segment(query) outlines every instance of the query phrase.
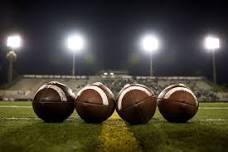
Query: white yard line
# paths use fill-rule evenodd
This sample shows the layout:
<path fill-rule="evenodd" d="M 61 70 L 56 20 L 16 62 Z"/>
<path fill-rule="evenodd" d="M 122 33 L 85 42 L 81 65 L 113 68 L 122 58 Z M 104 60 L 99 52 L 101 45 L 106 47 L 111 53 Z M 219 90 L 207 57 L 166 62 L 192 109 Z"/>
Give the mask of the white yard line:
<path fill-rule="evenodd" d="M 20 118 L 14 117 L 7 117 L 9 118 L 5 117 L 5 118 L 0 117 L 0 120 L 41 120 L 39 118 L 35 118 L 34 116 L 34 118 L 30 117 L 18 117 Z"/>
<path fill-rule="evenodd" d="M 42 120 L 40 118 L 36 117 L 0 117 L 0 120 Z M 75 118 L 69 118 L 64 121 L 70 121 Z"/>
<path fill-rule="evenodd" d="M 228 110 L 228 107 L 199 107 L 199 109 L 208 110 Z M 33 107 L 31 106 L 14 106 L 16 105 L 9 106 L 11 105 L 7 106 L 2 105 L 2 107 L 0 104 L 0 108 L 28 108 L 29 109 Z"/>
<path fill-rule="evenodd" d="M 0 117 L 0 120 L 42 120 L 40 118 L 36 117 Z M 202 119 L 192 120 L 192 122 L 196 121 L 203 122 L 224 122 L 228 121 L 228 119 L 224 119 L 219 118 L 215 119 Z M 69 118 L 65 121 L 70 121 L 74 119 L 75 118 Z"/>
<path fill-rule="evenodd" d="M 228 109 L 228 107 L 199 107 L 199 109 L 212 110 L 224 110 Z"/>
<path fill-rule="evenodd" d="M 29 117 L 31 118 L 27 117 L 17 117 L 19 118 L 14 117 L 2 118 L 0 116 L 0 120 L 42 120 L 38 118 L 33 117 L 35 118 Z M 228 119 L 223 119 L 219 118 L 217 119 L 205 119 L 193 120 L 193 122 L 196 121 L 200 121 L 203 122 L 201 121 L 206 122 L 204 121 L 209 122 L 219 122 L 228 121 Z M 65 121 L 73 120 L 72 119 L 72 118 L 70 118 Z"/>
<path fill-rule="evenodd" d="M 32 108 L 32 106 L 0 106 L 0 108 Z"/>
<path fill-rule="evenodd" d="M 217 121 L 215 122 L 222 121 L 228 121 L 228 119 L 223 119 L 220 118 L 216 119 L 201 119 L 198 121 L 205 121 L 210 122 L 214 122 Z"/>

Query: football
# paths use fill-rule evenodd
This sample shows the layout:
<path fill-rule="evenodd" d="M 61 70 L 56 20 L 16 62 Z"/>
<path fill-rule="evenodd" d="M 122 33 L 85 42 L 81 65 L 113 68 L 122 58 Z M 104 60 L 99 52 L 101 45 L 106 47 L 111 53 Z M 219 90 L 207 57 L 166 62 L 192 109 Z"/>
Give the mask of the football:
<path fill-rule="evenodd" d="M 198 106 L 199 106 L 197 99 L 193 92 L 189 88 L 182 84 L 176 84 L 166 87 L 159 95 L 157 101 L 158 107 L 160 112 L 165 119 L 170 122 L 186 122 L 194 116 L 198 110 Z"/>
<path fill-rule="evenodd" d="M 144 124 L 148 122 L 151 119 L 155 112 L 156 108 L 156 98 L 154 97 L 154 93 L 152 90 L 145 86 L 140 84 L 126 84 L 121 90 L 118 95 L 117 99 L 117 103 L 116 110 L 120 117 L 124 120 L 130 124 Z"/>
<path fill-rule="evenodd" d="M 88 85 L 81 89 L 77 94 L 75 105 L 76 110 L 81 118 L 87 122 L 92 123 L 99 123 L 104 121 L 107 119 L 111 116 L 115 109 L 115 101 L 114 96 L 111 90 L 106 86 L 100 82 L 97 82 L 90 85 Z"/>
<path fill-rule="evenodd" d="M 46 122 L 62 122 L 66 119 L 73 113 L 74 109 L 74 102 L 75 98 L 74 94 L 70 88 L 63 84 L 55 81 L 51 81 L 51 82 L 45 84 L 40 87 L 36 93 L 32 103 L 33 109 L 37 116 Z"/>

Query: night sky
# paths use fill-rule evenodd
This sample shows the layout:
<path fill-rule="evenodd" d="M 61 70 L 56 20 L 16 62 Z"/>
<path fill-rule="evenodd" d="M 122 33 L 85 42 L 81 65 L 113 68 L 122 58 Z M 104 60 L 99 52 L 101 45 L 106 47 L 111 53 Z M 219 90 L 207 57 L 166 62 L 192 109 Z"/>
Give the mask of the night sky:
<path fill-rule="evenodd" d="M 217 77 L 220 84 L 227 85 L 228 83 L 228 20 L 228 4 L 223 1 L 216 0 L 212 1 L 207 0 L 205 1 L 165 1 L 161 0 L 157 1 L 112 1 L 75 1 L 47 1 L 19 0 L 11 1 L 0 1 L 0 78 L 1 82 L 6 81 L 8 62 L 5 57 L 7 50 L 5 43 L 6 36 L 12 33 L 18 33 L 22 35 L 24 42 L 24 46 L 17 53 L 18 57 L 15 66 L 18 74 L 70 74 L 72 66 L 72 53 L 66 49 L 64 42 L 66 37 L 73 32 L 79 32 L 85 37 L 87 45 L 83 52 L 77 54 L 76 61 L 76 73 L 85 75 L 90 74 L 95 74 L 101 70 L 128 70 L 130 74 L 137 75 L 149 75 L 149 55 L 144 52 L 139 48 L 138 43 L 140 37 L 146 33 L 154 33 L 161 39 L 161 47 L 158 52 L 153 55 L 153 66 L 155 75 L 160 76 L 204 76 L 212 80 L 212 65 L 211 54 L 205 51 L 202 46 L 202 39 L 208 34 L 214 34 L 221 38 L 221 47 L 216 54 Z"/>

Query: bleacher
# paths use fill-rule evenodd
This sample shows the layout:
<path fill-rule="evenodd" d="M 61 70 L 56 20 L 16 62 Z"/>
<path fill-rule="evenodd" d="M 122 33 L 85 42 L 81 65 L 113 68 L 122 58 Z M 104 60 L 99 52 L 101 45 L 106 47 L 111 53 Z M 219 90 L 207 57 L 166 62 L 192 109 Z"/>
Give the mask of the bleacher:
<path fill-rule="evenodd" d="M 58 81 L 65 84 L 71 88 L 72 88 L 74 92 L 76 92 L 81 88 L 87 84 L 87 77 L 83 76 L 79 77 L 66 76 L 50 75 L 51 76 L 46 75 L 42 76 L 43 75 L 24 75 L 17 79 L 16 82 L 13 83 L 13 85 L 9 86 L 9 88 L 2 90 L 0 90 L 0 98 L 3 100 L 32 100 L 38 88 L 42 85 L 48 82 L 53 81 Z"/>
<path fill-rule="evenodd" d="M 157 95 L 167 86 L 171 84 L 180 83 L 186 84 L 187 86 L 191 88 L 198 98 L 199 101 L 228 101 L 228 92 L 221 92 L 216 91 L 209 81 L 203 77 L 157 77 L 141 76 L 119 75 L 106 76 L 102 75 L 90 76 L 77 76 L 55 75 L 24 75 L 16 79 L 14 83 L 6 89 L 0 91 L 0 96 L 1 100 L 32 100 L 38 88 L 43 84 L 50 81 L 58 81 L 65 84 L 71 88 L 75 94 L 83 87 L 88 84 L 99 81 L 103 83 L 109 87 L 116 95 L 122 87 L 126 84 L 131 83 L 138 83 L 143 84 L 147 86 L 152 89 L 155 93 Z"/>

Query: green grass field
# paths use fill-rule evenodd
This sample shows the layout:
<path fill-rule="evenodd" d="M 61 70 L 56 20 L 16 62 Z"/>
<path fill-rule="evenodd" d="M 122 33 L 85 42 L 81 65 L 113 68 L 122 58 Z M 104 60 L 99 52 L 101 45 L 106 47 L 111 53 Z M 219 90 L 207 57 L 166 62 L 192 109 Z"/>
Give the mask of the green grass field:
<path fill-rule="evenodd" d="M 210 152 L 227 151 L 228 147 L 228 103 L 201 103 L 199 111 L 193 119 L 187 123 L 182 124 L 170 123 L 166 122 L 157 111 L 152 120 L 148 124 L 131 126 L 123 122 L 115 112 L 108 120 L 101 124 L 87 124 L 76 115 L 75 111 L 70 119 L 62 123 L 45 123 L 41 120 L 37 118 L 32 109 L 30 102 L 0 102 L 0 152 L 14 151 L 21 152 L 19 151 L 50 152 L 61 152 L 65 151 L 69 152 L 74 151 L 108 151 L 106 152 L 119 151 L 129 152 L 136 151 L 165 151 L 163 152 L 195 151 Z"/>

